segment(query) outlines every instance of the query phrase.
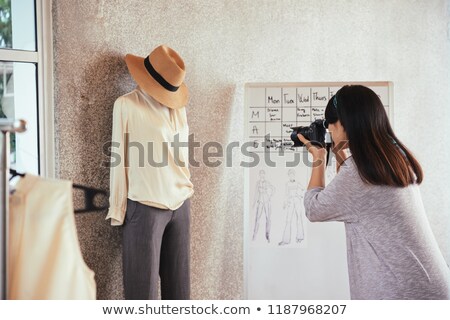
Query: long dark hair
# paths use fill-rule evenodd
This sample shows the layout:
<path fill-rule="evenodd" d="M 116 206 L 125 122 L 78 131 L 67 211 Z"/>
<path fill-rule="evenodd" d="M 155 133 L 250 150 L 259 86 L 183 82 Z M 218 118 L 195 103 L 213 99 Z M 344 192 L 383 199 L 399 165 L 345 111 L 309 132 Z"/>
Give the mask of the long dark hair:
<path fill-rule="evenodd" d="M 347 135 L 350 150 L 361 177 L 365 182 L 375 185 L 384 185 L 404 187 L 414 183 L 420 184 L 423 179 L 423 173 L 420 164 L 412 154 L 396 136 L 393 131 L 383 105 L 377 94 L 370 89 L 360 85 L 343 86 L 330 100 L 325 111 L 325 118 L 328 123 L 334 123 L 340 121 Z"/>

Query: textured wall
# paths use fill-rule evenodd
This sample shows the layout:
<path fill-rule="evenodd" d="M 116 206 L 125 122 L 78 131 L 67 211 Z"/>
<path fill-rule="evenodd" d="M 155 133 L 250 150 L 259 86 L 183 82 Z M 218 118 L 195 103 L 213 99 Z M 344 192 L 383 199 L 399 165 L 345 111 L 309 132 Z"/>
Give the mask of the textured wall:
<path fill-rule="evenodd" d="M 435 233 L 446 258 L 450 263 L 450 184 L 450 170 L 447 164 L 450 139 L 446 128 L 450 120 L 449 38 L 447 0 L 413 1 L 408 0 L 386 1 L 281 0 L 277 1 L 209 0 L 182 1 L 166 0 L 144 1 L 98 0 L 55 0 L 53 4 L 55 65 L 55 103 L 57 138 L 57 175 L 84 184 L 108 189 L 109 171 L 103 167 L 102 145 L 110 139 L 113 101 L 135 87 L 122 59 L 127 52 L 145 56 L 156 46 L 163 43 L 172 47 L 181 54 L 187 66 L 186 82 L 192 94 L 187 109 L 191 131 L 201 143 L 213 140 L 221 142 L 240 141 L 243 136 L 243 86 L 245 82 L 338 81 L 390 80 L 394 82 L 394 125 L 399 136 L 417 155 L 424 167 L 426 176 L 422 189 L 424 201 Z M 211 168 L 191 168 L 196 192 L 192 200 L 192 297 L 196 299 L 233 299 L 242 297 L 243 283 L 243 171 L 239 166 Z M 79 233 L 85 260 L 96 273 L 99 299 L 122 299 L 120 229 L 111 227 L 103 220 L 105 213 L 77 216 Z M 196 150 L 196 159 L 202 155 L 201 150 Z M 235 153 L 234 162 L 239 161 L 240 155 Z"/>

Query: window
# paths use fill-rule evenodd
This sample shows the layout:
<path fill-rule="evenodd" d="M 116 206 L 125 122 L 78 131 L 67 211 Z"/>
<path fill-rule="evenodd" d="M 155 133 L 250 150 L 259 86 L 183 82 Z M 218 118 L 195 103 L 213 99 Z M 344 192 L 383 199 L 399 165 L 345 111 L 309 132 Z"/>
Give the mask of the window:
<path fill-rule="evenodd" d="M 47 176 L 53 176 L 54 172 L 53 122 L 52 59 L 51 26 L 51 0 L 0 0 L 0 117 L 25 120 L 27 124 L 27 132 L 18 134 L 11 134 L 11 166 L 21 172 L 25 172 Z"/>

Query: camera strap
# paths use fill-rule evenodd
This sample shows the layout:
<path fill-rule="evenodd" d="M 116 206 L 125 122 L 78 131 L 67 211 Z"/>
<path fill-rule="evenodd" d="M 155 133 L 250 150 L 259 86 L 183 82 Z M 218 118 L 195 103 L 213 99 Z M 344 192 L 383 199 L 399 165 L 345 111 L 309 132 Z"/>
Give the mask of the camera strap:
<path fill-rule="evenodd" d="M 326 166 L 328 166 L 330 157 L 331 145 L 333 144 L 329 143 L 326 143 L 326 149 L 327 153 Z"/>

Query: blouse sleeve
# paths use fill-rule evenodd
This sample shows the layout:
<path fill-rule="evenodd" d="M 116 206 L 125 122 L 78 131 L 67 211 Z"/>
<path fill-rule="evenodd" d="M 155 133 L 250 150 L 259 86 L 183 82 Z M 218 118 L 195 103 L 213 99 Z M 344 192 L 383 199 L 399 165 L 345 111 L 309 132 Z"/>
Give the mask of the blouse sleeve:
<path fill-rule="evenodd" d="M 114 104 L 113 113 L 112 138 L 111 151 L 110 178 L 110 196 L 109 201 L 110 207 L 106 219 L 111 218 L 111 225 L 122 225 L 124 218 L 126 209 L 128 192 L 127 174 L 125 165 L 127 148 L 125 139 L 125 135 L 128 131 L 126 108 L 123 102 L 123 98 L 118 98 Z"/>
<path fill-rule="evenodd" d="M 357 192 L 359 175 L 356 171 L 355 166 L 350 158 L 345 161 L 346 165 L 341 167 L 340 171 L 330 183 L 325 188 L 318 187 L 307 190 L 304 200 L 305 211 L 306 215 L 311 222 L 322 221 L 332 221 L 357 222 L 358 218 L 358 208 L 360 203 L 358 199 L 360 193 Z"/>

